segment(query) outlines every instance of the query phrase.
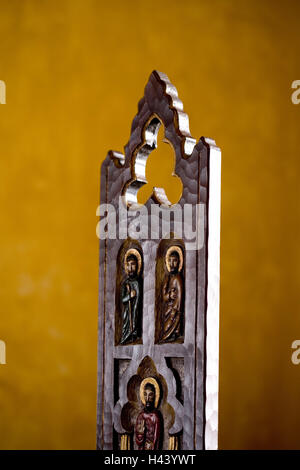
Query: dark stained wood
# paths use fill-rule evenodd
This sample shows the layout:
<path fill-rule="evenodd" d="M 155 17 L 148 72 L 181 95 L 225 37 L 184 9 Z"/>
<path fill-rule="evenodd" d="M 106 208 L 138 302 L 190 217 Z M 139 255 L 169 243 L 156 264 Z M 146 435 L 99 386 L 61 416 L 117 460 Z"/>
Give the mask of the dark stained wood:
<path fill-rule="evenodd" d="M 125 154 L 110 151 L 102 165 L 101 172 L 101 203 L 111 203 L 119 213 L 119 195 L 124 194 L 128 207 L 135 203 L 138 190 L 145 182 L 145 168 L 147 157 L 155 145 L 159 125 L 164 124 L 166 137 L 173 146 L 176 157 L 175 173 L 182 179 L 183 190 L 179 205 L 190 204 L 203 204 L 203 222 L 204 244 L 199 250 L 185 250 L 184 269 L 185 298 L 184 305 L 184 327 L 182 339 L 174 343 L 158 344 L 157 307 L 156 268 L 157 250 L 161 240 L 148 238 L 137 240 L 143 256 L 143 292 L 143 327 L 141 344 L 119 345 L 120 331 L 120 315 L 116 301 L 121 274 L 116 261 L 125 239 L 109 240 L 100 240 L 99 291 L 98 399 L 97 408 L 97 449 L 112 449 L 119 441 L 115 435 L 128 432 L 131 425 L 125 412 L 129 406 L 128 385 L 134 380 L 137 388 L 139 380 L 145 376 L 143 369 L 145 362 L 152 364 L 149 373 L 156 374 L 165 388 L 166 406 L 160 408 L 165 424 L 165 434 L 180 435 L 181 447 L 187 449 L 217 448 L 218 417 L 219 264 L 220 208 L 220 152 L 213 140 L 201 138 L 198 142 L 190 135 L 187 116 L 175 88 L 164 73 L 153 71 L 145 88 L 145 93 L 138 106 L 138 112 L 133 121 L 129 141 L 125 147 Z M 169 203 L 162 189 L 158 187 L 146 204 L 149 214 L 152 205 L 164 204 L 168 207 Z M 126 366 L 120 373 L 116 368 L 124 359 Z M 188 242 L 183 233 L 181 244 L 186 247 Z M 137 399 L 132 420 L 139 409 Z M 174 364 L 180 364 L 180 369 L 174 373 Z M 167 442 L 165 438 L 163 446 L 167 449 Z M 157 224 L 162 223 L 157 215 Z M 174 223 L 169 230 L 174 232 Z"/>

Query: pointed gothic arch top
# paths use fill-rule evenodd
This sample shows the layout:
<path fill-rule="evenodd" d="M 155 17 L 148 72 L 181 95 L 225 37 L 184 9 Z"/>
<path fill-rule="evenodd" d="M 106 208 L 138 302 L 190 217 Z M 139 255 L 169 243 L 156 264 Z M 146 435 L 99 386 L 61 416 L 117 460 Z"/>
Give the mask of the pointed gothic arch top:
<path fill-rule="evenodd" d="M 180 145 L 182 152 L 182 157 L 189 157 L 193 152 L 196 141 L 190 134 L 188 115 L 183 111 L 183 104 L 178 95 L 177 89 L 170 81 L 167 75 L 154 69 L 145 87 L 143 98 L 138 102 L 138 112 L 133 120 L 131 130 L 131 136 L 125 148 L 126 161 L 130 159 L 135 149 L 141 141 L 143 129 L 148 120 L 154 115 L 161 119 L 165 127 L 167 139 L 173 143 L 174 147 L 178 147 L 178 140 L 180 141 Z"/>

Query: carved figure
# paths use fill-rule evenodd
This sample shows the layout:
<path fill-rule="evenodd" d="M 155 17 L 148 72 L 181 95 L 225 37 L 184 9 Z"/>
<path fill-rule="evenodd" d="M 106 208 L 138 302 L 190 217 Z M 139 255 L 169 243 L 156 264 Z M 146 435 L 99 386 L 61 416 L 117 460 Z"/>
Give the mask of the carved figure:
<path fill-rule="evenodd" d="M 171 246 L 167 251 L 165 259 L 166 266 L 169 273 L 164 280 L 162 288 L 162 293 L 163 305 L 161 322 L 162 323 L 160 339 L 160 343 L 175 341 L 181 334 L 183 311 L 183 298 L 184 294 L 183 289 L 183 281 L 181 273 L 183 265 L 183 256 L 181 248 L 178 246 Z"/>
<path fill-rule="evenodd" d="M 136 421 L 135 429 L 136 443 L 139 450 L 159 450 L 161 446 L 162 433 L 163 427 L 161 414 L 157 409 L 160 397 L 160 391 L 158 383 L 153 377 L 148 377 L 141 382 L 140 389 L 140 396 L 144 409 L 139 414 Z"/>
<path fill-rule="evenodd" d="M 141 336 L 140 328 L 142 309 L 142 283 L 140 275 L 142 264 L 141 256 L 138 250 L 132 248 L 127 251 L 124 260 L 124 268 L 127 275 L 121 286 L 121 304 L 123 305 L 122 320 L 122 334 L 120 343 L 124 345 L 134 342 Z"/>

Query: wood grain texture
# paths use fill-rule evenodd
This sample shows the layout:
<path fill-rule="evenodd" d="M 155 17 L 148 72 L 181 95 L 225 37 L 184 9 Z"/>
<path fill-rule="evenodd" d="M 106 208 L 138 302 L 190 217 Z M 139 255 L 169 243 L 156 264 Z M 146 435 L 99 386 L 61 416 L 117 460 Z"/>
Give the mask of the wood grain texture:
<path fill-rule="evenodd" d="M 138 112 L 133 121 L 129 141 L 125 147 L 125 155 L 110 151 L 101 168 L 101 203 L 111 203 L 119 216 L 119 196 L 124 193 L 129 206 L 135 201 L 138 189 L 146 182 L 144 168 L 151 148 L 155 148 L 158 127 L 162 122 L 165 128 L 165 136 L 174 148 L 176 157 L 175 174 L 180 177 L 183 185 L 182 197 L 178 203 L 182 208 L 184 204 L 204 204 L 203 221 L 204 243 L 201 249 L 185 251 L 185 323 L 183 343 L 155 344 L 155 284 L 157 251 L 160 239 L 143 238 L 139 240 L 144 260 L 144 283 L 142 344 L 115 346 L 115 336 L 116 260 L 124 239 L 100 240 L 99 296 L 98 399 L 97 422 L 97 449 L 113 449 L 113 428 L 119 433 L 125 433 L 120 417 L 124 405 L 128 402 L 127 385 L 131 377 L 136 374 L 143 360 L 149 356 L 155 365 L 157 372 L 165 380 L 169 404 L 174 412 L 174 419 L 170 421 L 169 434 L 182 433 L 182 449 L 217 448 L 218 359 L 219 251 L 219 233 L 213 236 L 208 227 L 220 214 L 218 202 L 219 194 L 217 186 L 210 189 L 216 192 L 216 198 L 209 197 L 211 148 L 217 149 L 211 140 L 201 138 L 197 143 L 190 134 L 188 120 L 175 88 L 164 74 L 153 71 L 145 88 L 145 93 L 138 106 Z M 181 358 L 184 364 L 183 405 L 176 397 L 176 381 L 172 370 L 168 365 L 168 358 Z M 129 359 L 130 363 L 119 382 L 119 399 L 114 405 L 114 359 Z M 153 194 L 145 205 L 150 215 L 152 205 L 158 205 L 157 195 Z M 156 215 L 157 226 L 161 225 L 165 212 Z M 213 296 L 209 311 L 211 318 L 207 318 L 207 306 Z M 210 275 L 210 255 L 213 259 L 212 275 Z M 174 233 L 174 220 L 169 230 Z M 183 233 L 182 244 L 188 243 Z M 220 230 L 218 221 L 213 230 Z"/>

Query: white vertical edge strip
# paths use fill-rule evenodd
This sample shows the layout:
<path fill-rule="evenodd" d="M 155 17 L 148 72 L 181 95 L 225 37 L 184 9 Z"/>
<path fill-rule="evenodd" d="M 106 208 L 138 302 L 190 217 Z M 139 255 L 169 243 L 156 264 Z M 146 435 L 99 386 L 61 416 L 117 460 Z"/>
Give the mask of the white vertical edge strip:
<path fill-rule="evenodd" d="M 219 380 L 219 303 L 220 281 L 220 233 L 221 179 L 221 152 L 212 139 L 204 139 L 209 146 L 209 171 L 208 232 L 207 299 L 207 314 L 206 359 L 206 373 L 205 392 L 206 396 L 205 409 L 205 449 L 210 450 L 216 450 L 218 447 L 218 402 Z"/>

